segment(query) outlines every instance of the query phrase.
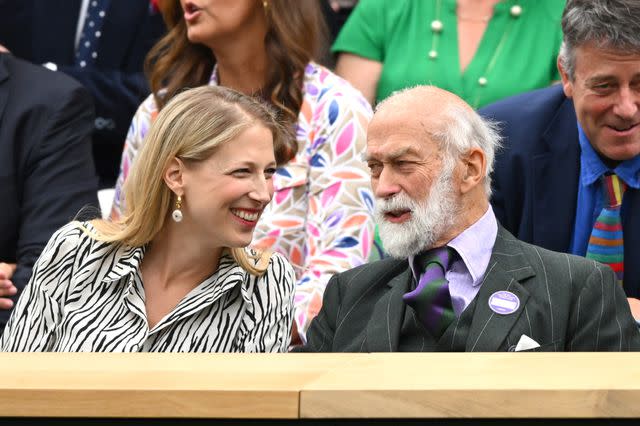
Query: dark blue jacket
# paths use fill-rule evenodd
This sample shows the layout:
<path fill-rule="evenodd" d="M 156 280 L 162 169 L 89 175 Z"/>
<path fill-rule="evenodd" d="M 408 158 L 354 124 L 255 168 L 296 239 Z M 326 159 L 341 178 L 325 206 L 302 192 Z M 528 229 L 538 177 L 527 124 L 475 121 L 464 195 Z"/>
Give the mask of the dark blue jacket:
<path fill-rule="evenodd" d="M 97 180 L 91 156 L 91 135 L 93 120 L 93 107 L 89 93 L 78 83 L 63 73 L 56 73 L 16 58 L 9 54 L 0 53 L 0 198 L 2 205 L 0 209 L 0 262 L 18 263 L 12 280 L 20 292 L 28 282 L 34 264 L 52 234 L 60 227 L 73 219 L 81 208 L 91 203 L 97 211 Z M 0 310 L 0 334 L 11 312 Z"/>
<path fill-rule="evenodd" d="M 549 88 L 542 89 L 508 98 L 490 105 L 480 110 L 481 115 L 500 122 L 505 146 L 497 155 L 493 179 L 493 189 L 492 204 L 497 217 L 503 226 L 520 239 L 558 252 L 568 252 L 572 240 L 575 218 L 580 170 L 580 152 L 575 111 L 572 100 L 566 97 L 560 84 Z M 640 297 L 640 191 L 631 190 L 625 196 L 625 203 L 629 203 L 623 222 L 625 258 L 624 288 L 629 297 Z"/>
<path fill-rule="evenodd" d="M 118 173 L 123 145 L 130 122 L 138 106 L 150 93 L 143 71 L 144 58 L 152 46 L 165 31 L 161 15 L 149 8 L 150 0 L 112 0 L 107 11 L 101 37 L 98 43 L 96 65 L 91 68 L 74 67 L 75 37 L 81 0 L 54 1 L 50 0 L 9 0 L 0 4 L 0 44 L 4 44 L 14 55 L 38 64 L 52 62 L 57 64 L 59 70 L 73 77 L 84 85 L 93 96 L 96 114 L 93 142 L 94 156 L 102 187 L 113 186 Z"/>

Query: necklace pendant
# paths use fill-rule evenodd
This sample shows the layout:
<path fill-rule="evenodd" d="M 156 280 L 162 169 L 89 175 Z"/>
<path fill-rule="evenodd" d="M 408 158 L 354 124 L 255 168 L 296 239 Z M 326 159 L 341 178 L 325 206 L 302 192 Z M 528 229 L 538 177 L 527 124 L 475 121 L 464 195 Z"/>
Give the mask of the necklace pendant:
<path fill-rule="evenodd" d="M 441 32 L 443 28 L 443 24 L 441 21 L 436 19 L 431 22 L 431 30 L 436 33 L 440 33 Z"/>
<path fill-rule="evenodd" d="M 428 56 L 431 60 L 435 60 L 438 56 L 438 52 L 435 50 L 431 50 L 430 52 L 429 50 Z"/>
<path fill-rule="evenodd" d="M 514 18 L 518 18 L 522 13 L 522 8 L 521 6 L 516 4 L 517 5 L 513 5 L 510 9 L 510 15 Z"/>

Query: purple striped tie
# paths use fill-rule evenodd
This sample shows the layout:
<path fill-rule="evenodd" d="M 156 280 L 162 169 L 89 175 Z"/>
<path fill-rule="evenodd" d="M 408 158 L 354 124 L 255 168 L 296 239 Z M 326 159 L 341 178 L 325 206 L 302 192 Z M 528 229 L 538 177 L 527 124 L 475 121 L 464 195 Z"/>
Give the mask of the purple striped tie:
<path fill-rule="evenodd" d="M 445 274 L 449 267 L 450 262 L 454 254 L 453 248 L 441 247 L 429 251 L 417 256 L 414 260 L 414 270 L 418 273 L 423 271 L 415 288 L 410 292 L 403 295 L 403 301 L 415 310 L 417 316 L 428 331 L 432 333 L 436 338 L 440 338 L 446 329 L 455 318 L 450 296 L 448 282 L 445 278 Z"/>

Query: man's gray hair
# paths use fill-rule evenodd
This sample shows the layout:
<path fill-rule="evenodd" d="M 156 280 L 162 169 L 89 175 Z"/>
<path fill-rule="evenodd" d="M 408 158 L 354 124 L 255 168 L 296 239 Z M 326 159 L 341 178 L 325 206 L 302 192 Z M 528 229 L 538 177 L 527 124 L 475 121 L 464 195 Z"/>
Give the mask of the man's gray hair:
<path fill-rule="evenodd" d="M 592 42 L 598 48 L 608 49 L 632 53 L 640 53 L 640 0 L 567 0 L 562 18 L 563 42 L 559 56 L 561 64 L 571 80 L 574 80 L 575 64 L 575 48 Z"/>
<path fill-rule="evenodd" d="M 491 174 L 493 170 L 496 151 L 500 149 L 502 140 L 497 123 L 481 117 L 474 110 L 456 105 L 449 105 L 443 114 L 444 119 L 439 131 L 433 133 L 433 137 L 438 141 L 443 149 L 444 170 L 452 170 L 456 160 L 473 148 L 479 148 L 484 152 L 486 160 L 485 181 L 485 191 L 489 199 L 492 193 L 491 184 Z"/>

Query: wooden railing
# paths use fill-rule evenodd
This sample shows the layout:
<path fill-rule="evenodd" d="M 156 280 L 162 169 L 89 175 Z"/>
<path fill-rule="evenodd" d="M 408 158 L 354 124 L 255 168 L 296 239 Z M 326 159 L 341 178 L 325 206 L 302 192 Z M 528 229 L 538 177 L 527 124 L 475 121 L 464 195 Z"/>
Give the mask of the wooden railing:
<path fill-rule="evenodd" d="M 246 419 L 351 418 L 640 418 L 640 354 L 560 353 L 408 354 L 67 354 L 0 353 L 0 417 L 214 418 Z"/>

